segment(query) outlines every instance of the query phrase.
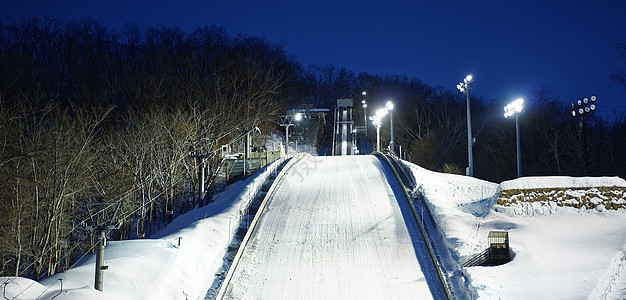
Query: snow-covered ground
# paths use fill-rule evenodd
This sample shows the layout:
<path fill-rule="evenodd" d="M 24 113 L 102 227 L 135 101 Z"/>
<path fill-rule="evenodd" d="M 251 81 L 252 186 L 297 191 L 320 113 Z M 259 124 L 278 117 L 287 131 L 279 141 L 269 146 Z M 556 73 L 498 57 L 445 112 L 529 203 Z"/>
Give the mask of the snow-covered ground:
<path fill-rule="evenodd" d="M 443 241 L 453 251 L 452 255 L 461 263 L 487 247 L 487 233 L 491 230 L 508 230 L 514 256 L 512 262 L 496 267 L 467 267 L 473 292 L 482 299 L 626 299 L 626 211 L 562 207 L 547 202 L 499 204 L 497 198 L 501 190 L 545 188 L 572 189 L 577 196 L 581 188 L 592 186 L 626 186 L 626 181 L 618 178 L 592 178 L 580 179 L 565 177 L 524 178 L 497 184 L 463 176 L 432 172 L 406 162 L 420 186 L 445 237 Z M 216 273 L 222 266 L 222 259 L 249 202 L 270 173 L 261 172 L 246 180 L 232 185 L 213 203 L 180 216 L 162 232 L 152 239 L 115 242 L 109 242 L 105 251 L 104 292 L 93 290 L 94 257 L 89 257 L 70 270 L 38 282 L 22 278 L 0 278 L 0 290 L 10 299 L 51 299 L 59 293 L 62 278 L 63 291 L 57 299 L 204 299 Z M 421 289 L 400 279 L 420 279 L 419 270 L 407 252 L 417 247 L 401 242 L 407 234 L 414 237 L 414 229 L 398 225 L 392 230 L 389 224 L 402 224 L 397 219 L 402 207 L 393 207 L 389 194 L 396 194 L 394 184 L 384 183 L 388 171 L 357 167 L 350 171 L 322 165 L 315 157 L 300 161 L 287 178 L 301 182 L 302 192 L 295 192 L 296 184 L 284 189 L 290 193 L 278 202 L 303 200 L 310 196 L 322 205 L 304 203 L 309 210 L 295 209 L 295 215 L 285 215 L 285 223 L 292 219 L 312 220 L 327 218 L 325 223 L 318 223 L 319 234 L 327 234 L 327 240 L 333 241 L 337 251 L 344 247 L 339 241 L 348 242 L 349 230 L 332 232 L 333 222 L 351 222 L 353 232 L 361 222 L 371 223 L 385 214 L 390 216 L 369 232 L 383 240 L 377 243 L 367 238 L 356 245 L 371 261 L 372 267 L 383 267 L 383 272 L 349 285 L 360 285 L 363 290 L 375 290 L 383 284 L 375 280 Z M 317 182 L 339 172 L 350 173 L 354 178 L 350 191 L 370 191 L 357 193 L 381 193 L 367 188 L 383 181 L 385 201 L 377 202 L 362 194 L 345 194 L 345 207 L 330 201 L 330 192 L 343 193 L 331 184 L 324 189 L 316 189 Z M 337 274 L 352 275 L 356 273 L 346 262 L 354 263 L 353 259 L 337 252 L 336 256 L 319 258 L 334 262 Z M 375 254 L 388 249 L 401 252 L 402 262 L 411 265 L 416 273 L 410 274 L 399 266 L 394 258 L 384 255 L 388 266 L 383 266 Z M 298 247 L 299 235 L 294 232 L 283 237 L 292 241 L 291 261 L 302 253 L 299 249 L 313 249 L 316 244 L 307 239 Z M 320 269 L 311 261 L 311 265 L 303 267 L 301 276 L 315 276 Z M 363 214 L 356 216 L 346 210 L 350 207 Z M 353 157 L 339 157 L 332 160 L 353 160 Z M 310 288 L 321 284 L 312 279 Z M 268 213 L 280 213 L 281 209 L 276 208 Z M 374 205 L 380 212 L 366 209 Z M 373 292 L 367 299 L 377 297 Z M 334 292 L 343 288 L 335 286 Z M 363 198 L 362 203 L 354 201 Z"/>
<path fill-rule="evenodd" d="M 410 168 L 418 185 L 422 186 L 426 198 L 445 237 L 445 241 L 458 256 L 461 263 L 488 247 L 487 235 L 490 230 L 508 231 L 514 257 L 510 263 L 494 267 L 467 267 L 472 287 L 481 299 L 626 299 L 626 292 L 626 209 L 612 210 L 560 207 L 547 201 L 531 203 L 517 203 L 507 206 L 497 204 L 499 192 L 503 190 L 516 189 L 527 190 L 551 188 L 580 191 L 586 188 L 593 190 L 598 187 L 626 187 L 624 179 L 613 177 L 590 178 L 554 177 L 530 177 L 504 182 L 500 185 L 464 176 L 432 172 L 405 161 Z M 622 189 L 622 198 L 610 200 L 622 204 L 624 195 Z"/>
<path fill-rule="evenodd" d="M 109 269 L 104 272 L 103 293 L 94 289 L 95 255 L 91 255 L 71 269 L 64 273 L 57 274 L 38 283 L 24 278 L 14 278 L 0 277 L 0 289 L 5 288 L 1 284 L 6 283 L 6 296 L 10 299 L 21 299 L 28 300 L 37 299 L 48 300 L 60 294 L 56 299 L 204 299 L 216 273 L 222 265 L 222 259 L 247 209 L 249 203 L 281 161 L 277 161 L 248 179 L 229 185 L 224 193 L 217 194 L 214 202 L 204 207 L 198 208 L 178 217 L 162 231 L 149 240 L 109 241 L 105 249 L 104 260 Z M 61 293 L 61 278 L 63 287 Z"/>
<path fill-rule="evenodd" d="M 432 298 L 431 289 L 437 299 L 446 297 L 419 231 L 417 223 L 399 185 L 390 168 L 374 156 L 312 157 L 307 164 L 297 164 L 279 184 L 280 188 L 272 197 L 253 232 L 225 293 L 224 299 L 426 299 Z"/>

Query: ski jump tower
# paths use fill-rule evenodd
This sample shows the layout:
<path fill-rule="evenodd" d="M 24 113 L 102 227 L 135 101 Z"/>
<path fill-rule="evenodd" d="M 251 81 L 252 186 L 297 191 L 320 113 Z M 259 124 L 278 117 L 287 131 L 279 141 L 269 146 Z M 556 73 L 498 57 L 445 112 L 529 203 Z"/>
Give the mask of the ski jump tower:
<path fill-rule="evenodd" d="M 334 114 L 333 146 L 333 155 L 350 155 L 355 154 L 354 151 L 356 143 L 354 131 L 354 121 L 352 115 L 353 99 L 349 98 L 347 99 L 337 99 L 337 103 Z"/>

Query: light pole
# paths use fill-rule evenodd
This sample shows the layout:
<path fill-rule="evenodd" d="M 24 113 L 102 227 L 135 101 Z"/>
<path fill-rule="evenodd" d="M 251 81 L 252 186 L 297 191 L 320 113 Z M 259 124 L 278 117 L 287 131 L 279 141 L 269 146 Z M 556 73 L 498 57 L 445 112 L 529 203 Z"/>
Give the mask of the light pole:
<path fill-rule="evenodd" d="M 381 151 L 380 148 L 380 128 L 382 124 L 382 118 L 386 115 L 388 111 L 385 109 L 379 109 L 374 116 L 370 116 L 370 118 L 369 118 L 372 122 L 372 123 L 376 128 L 377 132 L 377 136 L 376 151 Z"/>
<path fill-rule="evenodd" d="M 581 120 L 580 125 L 580 134 L 582 142 L 583 150 L 583 156 L 585 171 L 585 175 L 589 175 L 589 164 L 588 149 L 587 145 L 586 136 L 585 115 L 588 115 L 592 113 L 597 109 L 595 104 L 596 100 L 596 96 L 591 96 L 589 100 L 589 98 L 578 99 L 577 102 L 572 104 L 572 117 L 580 116 Z"/>
<path fill-rule="evenodd" d="M 300 121 L 303 117 L 301 113 L 295 113 L 297 114 L 291 115 L 281 116 L 279 120 L 279 125 L 285 127 L 285 152 L 286 156 L 288 154 L 289 144 L 289 127 L 296 125 L 292 122 L 295 121 Z"/>
<path fill-rule="evenodd" d="M 468 168 L 467 173 L 470 177 L 474 177 L 473 162 L 473 157 L 472 152 L 473 140 L 471 126 L 470 100 L 469 92 L 470 88 L 470 84 L 472 80 L 472 75 L 468 75 L 463 81 L 457 85 L 457 89 L 466 95 L 467 101 L 467 123 L 468 135 L 467 133 L 468 139 L 468 164 L 469 164 Z"/>
<path fill-rule="evenodd" d="M 367 128 L 368 124 L 367 119 L 367 105 L 365 97 L 366 99 L 367 92 L 365 91 L 363 91 L 362 94 L 364 97 L 365 98 L 361 101 L 364 112 L 364 120 L 365 132 L 365 136 L 367 136 Z"/>
<path fill-rule="evenodd" d="M 521 154 L 520 129 L 519 122 L 519 116 L 523 109 L 524 99 L 520 98 L 511 103 L 504 107 L 504 117 L 507 118 L 515 116 L 516 126 L 517 164 L 517 175 L 519 179 L 522 175 Z"/>
<path fill-rule="evenodd" d="M 390 101 L 389 100 L 386 104 L 385 110 L 390 114 L 389 119 L 390 117 L 390 149 L 391 153 L 395 153 L 394 132 L 393 120 L 393 116 L 394 104 Z"/>

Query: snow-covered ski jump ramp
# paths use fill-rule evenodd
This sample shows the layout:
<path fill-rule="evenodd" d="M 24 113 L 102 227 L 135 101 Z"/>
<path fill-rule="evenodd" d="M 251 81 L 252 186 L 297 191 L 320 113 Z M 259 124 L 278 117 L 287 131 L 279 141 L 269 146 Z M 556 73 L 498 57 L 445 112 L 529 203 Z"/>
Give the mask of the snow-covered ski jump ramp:
<path fill-rule="evenodd" d="M 374 155 L 361 156 L 323 157 L 305 156 L 285 169 L 266 198 L 262 212 L 257 215 L 253 229 L 248 232 L 247 238 L 220 291 L 217 299 L 445 299 L 446 295 L 425 245 L 418 226 L 400 185 L 389 166 Z"/>

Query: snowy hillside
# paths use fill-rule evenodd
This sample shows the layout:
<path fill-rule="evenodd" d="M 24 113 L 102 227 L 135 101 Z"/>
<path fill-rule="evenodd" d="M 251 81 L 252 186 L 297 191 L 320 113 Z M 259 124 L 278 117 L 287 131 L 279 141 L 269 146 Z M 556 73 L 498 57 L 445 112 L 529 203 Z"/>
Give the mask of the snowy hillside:
<path fill-rule="evenodd" d="M 459 256 L 460 264 L 488 247 L 487 235 L 490 230 L 504 230 L 509 232 L 511 249 L 514 257 L 510 263 L 494 267 L 471 267 L 466 270 L 471 278 L 471 285 L 481 299 L 624 299 L 626 295 L 626 209 L 621 208 L 614 210 L 565 207 L 557 204 L 558 198 L 524 202 L 498 197 L 508 190 L 527 191 L 556 188 L 568 195 L 575 195 L 580 199 L 588 197 L 596 202 L 624 203 L 626 182 L 620 178 L 529 177 L 504 182 L 500 185 L 463 176 L 433 172 L 405 161 L 410 168 L 417 182 L 422 188 L 448 244 Z M 612 191 L 616 196 L 607 200 L 593 195 L 603 187 L 613 187 Z"/>
<path fill-rule="evenodd" d="M 473 294 L 483 299 L 626 299 L 626 208 L 608 209 L 604 203 L 623 203 L 625 180 L 618 178 L 578 178 L 562 177 L 524 178 L 496 184 L 465 176 L 437 173 L 406 162 L 429 204 L 440 229 L 444 235 L 444 243 L 449 247 L 460 264 L 487 247 L 487 235 L 490 230 L 505 230 L 509 232 L 513 261 L 500 266 L 467 268 Z M 222 267 L 222 259 L 237 228 L 247 204 L 269 175 L 269 170 L 232 185 L 211 204 L 180 216 L 154 239 L 108 242 L 105 254 L 104 293 L 93 290 L 94 268 L 94 257 L 90 256 L 68 271 L 38 282 L 22 278 L 0 278 L 0 286 L 8 299 L 51 299 L 58 294 L 57 299 L 204 299 L 217 273 Z M 532 197 L 528 191 L 537 191 L 542 189 L 563 190 L 563 195 L 577 195 L 579 200 L 589 196 L 587 203 L 597 204 L 593 208 L 560 206 L 556 202 L 569 200 L 562 196 L 547 197 L 545 191 Z M 607 198 L 594 190 L 601 191 L 607 186 L 615 196 Z M 311 173 L 316 165 L 309 161 L 309 169 L 300 169 Z M 503 191 L 515 191 L 505 198 Z M 303 176 L 296 171 L 290 176 Z M 605 205 L 605 209 L 596 209 L 600 204 Z"/>
<path fill-rule="evenodd" d="M 60 273 L 38 282 L 23 278 L 0 277 L 0 284 L 6 283 L 6 296 L 10 299 L 20 299 L 29 300 L 36 299 L 49 300 L 60 294 L 56 299 L 71 300 L 94 299 L 204 299 L 216 273 L 222 265 L 227 248 L 245 214 L 248 204 L 281 161 L 276 161 L 266 169 L 243 181 L 232 184 L 224 192 L 217 195 L 214 202 L 204 207 L 198 208 L 178 217 L 152 239 L 108 242 L 104 256 L 108 270 L 104 271 L 104 284 L 103 293 L 94 289 L 95 255 L 91 255 L 65 273 Z M 63 287 L 61 293 L 61 279 Z"/>

